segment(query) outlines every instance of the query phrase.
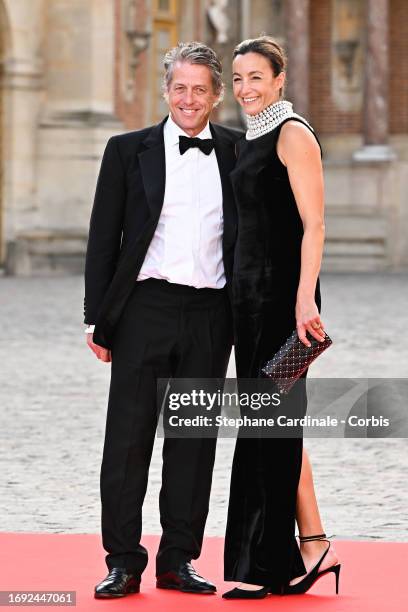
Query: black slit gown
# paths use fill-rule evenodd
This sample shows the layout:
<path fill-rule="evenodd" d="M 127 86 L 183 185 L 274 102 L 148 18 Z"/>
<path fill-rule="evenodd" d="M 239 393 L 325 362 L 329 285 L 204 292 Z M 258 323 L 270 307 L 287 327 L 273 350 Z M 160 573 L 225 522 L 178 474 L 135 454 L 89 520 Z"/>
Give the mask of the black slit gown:
<path fill-rule="evenodd" d="M 235 326 L 235 353 L 238 378 L 257 378 L 261 367 L 281 346 L 296 327 L 295 306 L 300 273 L 303 226 L 289 180 L 287 170 L 278 157 L 276 147 L 281 128 L 289 119 L 303 122 L 319 140 L 310 126 L 301 119 L 292 117 L 285 120 L 272 131 L 253 140 L 241 139 L 238 144 L 238 162 L 231 175 L 238 211 L 238 232 L 234 264 L 233 295 Z M 302 438 L 246 438 L 238 436 L 233 461 L 224 555 L 224 577 L 226 581 L 236 581 L 273 587 L 274 592 L 280 592 L 283 585 L 306 571 L 295 537 L 296 497 L 301 468 L 303 443 Z M 299 392 L 299 413 L 304 416 L 307 406 L 306 389 Z M 316 282 L 315 299 L 320 313 L 320 283 Z"/>

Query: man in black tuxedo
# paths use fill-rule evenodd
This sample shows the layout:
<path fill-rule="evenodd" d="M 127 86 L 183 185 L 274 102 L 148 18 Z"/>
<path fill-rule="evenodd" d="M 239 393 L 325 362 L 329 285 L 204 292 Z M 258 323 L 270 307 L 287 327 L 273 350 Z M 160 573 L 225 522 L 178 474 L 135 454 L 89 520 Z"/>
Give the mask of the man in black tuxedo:
<path fill-rule="evenodd" d="M 111 378 L 101 474 L 102 534 L 109 574 L 95 589 L 95 598 L 116 597 L 139 591 L 141 575 L 147 564 L 147 550 L 140 544 L 143 504 L 158 417 L 157 378 L 225 378 L 232 342 L 232 325 L 229 293 L 236 228 L 235 209 L 229 175 L 235 164 L 234 142 L 242 135 L 237 131 L 209 123 L 209 115 L 222 96 L 221 64 L 212 50 L 201 43 L 179 44 L 166 54 L 165 61 L 165 95 L 171 112 L 159 125 L 109 138 L 102 160 L 91 217 L 85 269 L 85 319 L 88 344 L 100 360 L 111 362 Z M 216 442 L 215 438 L 165 438 L 163 446 L 163 470 L 160 497 L 160 514 L 163 531 L 156 562 L 157 587 L 187 592 L 214 593 L 216 587 L 197 574 L 190 563 L 200 555 L 208 507 Z"/>

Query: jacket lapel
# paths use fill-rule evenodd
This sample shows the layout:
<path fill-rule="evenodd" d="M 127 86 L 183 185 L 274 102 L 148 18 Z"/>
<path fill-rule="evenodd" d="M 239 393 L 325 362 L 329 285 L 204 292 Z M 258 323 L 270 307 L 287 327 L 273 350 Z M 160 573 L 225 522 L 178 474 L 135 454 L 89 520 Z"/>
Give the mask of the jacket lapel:
<path fill-rule="evenodd" d="M 165 189 L 165 178 L 166 174 L 165 163 L 165 153 L 163 131 L 164 125 L 167 119 L 167 117 L 161 122 L 153 127 L 142 144 L 146 149 L 138 154 L 138 157 L 141 171 L 144 189 L 149 208 L 153 217 L 157 219 L 159 218 L 163 204 Z"/>

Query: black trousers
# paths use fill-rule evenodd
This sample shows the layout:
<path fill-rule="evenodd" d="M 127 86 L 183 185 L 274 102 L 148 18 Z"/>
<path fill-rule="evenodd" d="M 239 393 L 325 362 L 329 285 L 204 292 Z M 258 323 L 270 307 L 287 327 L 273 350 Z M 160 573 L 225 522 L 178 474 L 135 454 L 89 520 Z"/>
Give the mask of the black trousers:
<path fill-rule="evenodd" d="M 106 561 L 108 568 L 122 566 L 141 574 L 147 565 L 147 551 L 140 543 L 142 528 L 142 507 L 147 486 L 148 474 L 158 417 L 157 378 L 225 377 L 232 343 L 230 305 L 226 289 L 199 289 L 155 279 L 143 281 L 137 281 L 117 327 L 112 348 L 111 378 L 101 473 L 102 531 L 103 546 L 107 552 Z M 160 515 L 163 532 L 156 560 L 156 575 L 161 574 L 178 567 L 181 562 L 197 558 L 200 554 L 208 508 L 216 446 L 216 438 L 165 438 L 163 445 L 163 466 L 160 496 Z"/>

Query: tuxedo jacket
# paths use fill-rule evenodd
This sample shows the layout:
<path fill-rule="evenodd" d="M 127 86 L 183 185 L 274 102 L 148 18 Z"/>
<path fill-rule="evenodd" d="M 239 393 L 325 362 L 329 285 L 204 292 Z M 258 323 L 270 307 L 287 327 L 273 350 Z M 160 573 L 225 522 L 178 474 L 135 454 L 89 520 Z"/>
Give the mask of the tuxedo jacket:
<path fill-rule="evenodd" d="M 134 285 L 156 229 L 163 205 L 165 188 L 165 152 L 163 130 L 167 116 L 161 123 L 144 129 L 111 137 L 106 146 L 99 173 L 91 216 L 85 264 L 84 323 L 95 324 L 94 343 L 107 348 L 111 348 L 115 328 Z M 242 135 L 240 131 L 210 123 L 222 186 L 223 208 L 223 261 L 227 284 L 230 289 L 233 264 L 233 257 L 237 226 L 236 210 L 229 175 L 235 165 L 235 143 Z"/>

